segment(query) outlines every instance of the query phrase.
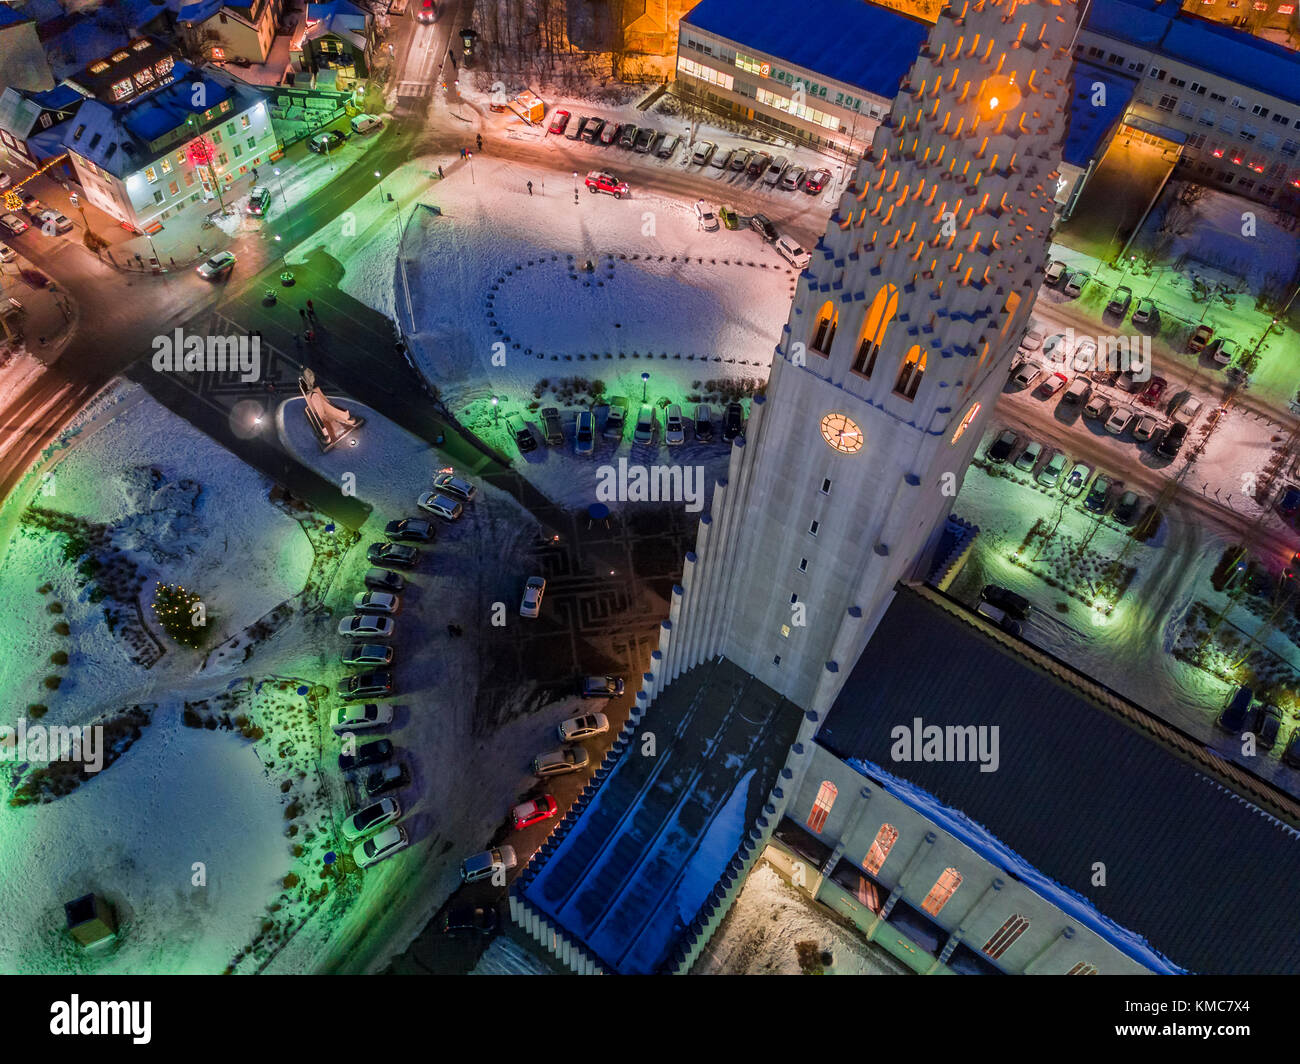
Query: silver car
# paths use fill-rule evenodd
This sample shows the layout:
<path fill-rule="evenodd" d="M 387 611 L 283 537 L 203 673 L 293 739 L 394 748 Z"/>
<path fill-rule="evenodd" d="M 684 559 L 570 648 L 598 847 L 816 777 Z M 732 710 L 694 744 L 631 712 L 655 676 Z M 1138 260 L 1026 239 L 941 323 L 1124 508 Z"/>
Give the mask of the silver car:
<path fill-rule="evenodd" d="M 653 407 L 649 405 L 643 404 L 640 409 L 634 431 L 634 443 L 649 444 L 653 442 L 657 423 Z"/>
<path fill-rule="evenodd" d="M 585 748 L 578 746 L 572 746 L 552 751 L 535 757 L 532 764 L 533 773 L 540 778 L 547 778 L 579 771 L 589 764 L 589 756 Z"/>

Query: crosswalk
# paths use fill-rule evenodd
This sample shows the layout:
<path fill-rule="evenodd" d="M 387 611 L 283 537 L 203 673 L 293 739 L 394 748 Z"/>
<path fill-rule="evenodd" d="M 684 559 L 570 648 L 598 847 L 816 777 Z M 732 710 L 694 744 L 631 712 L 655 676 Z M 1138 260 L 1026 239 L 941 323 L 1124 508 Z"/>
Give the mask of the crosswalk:
<path fill-rule="evenodd" d="M 398 82 L 397 91 L 398 97 L 426 97 L 432 94 L 433 85 L 407 81 Z"/>

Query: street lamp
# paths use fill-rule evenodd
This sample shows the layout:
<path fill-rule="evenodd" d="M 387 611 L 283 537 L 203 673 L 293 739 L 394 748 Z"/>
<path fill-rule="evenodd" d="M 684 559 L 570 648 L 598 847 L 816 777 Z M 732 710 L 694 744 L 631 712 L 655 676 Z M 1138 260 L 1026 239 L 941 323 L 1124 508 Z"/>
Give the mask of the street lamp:
<path fill-rule="evenodd" d="M 384 191 L 383 191 L 381 178 L 382 176 L 380 170 L 374 171 L 374 176 L 377 181 L 377 186 L 380 194 L 382 204 L 384 201 Z"/>
<path fill-rule="evenodd" d="M 491 398 L 491 402 L 493 409 L 494 421 L 494 425 L 498 424 L 499 420 L 498 410 L 499 398 L 494 394 Z"/>
<path fill-rule="evenodd" d="M 472 151 L 467 150 L 466 155 L 471 173 L 471 180 L 472 184 L 476 184 L 472 163 L 473 155 Z"/>
<path fill-rule="evenodd" d="M 647 399 L 648 382 L 650 375 L 648 372 L 644 372 L 640 375 L 643 382 L 643 396 L 642 401 L 644 405 Z"/>
<path fill-rule="evenodd" d="M 282 180 L 280 168 L 274 168 L 273 173 L 277 178 L 279 187 L 282 194 L 282 199 L 288 212 L 289 207 Z"/>
<path fill-rule="evenodd" d="M 573 171 L 574 185 L 574 201 L 576 205 L 579 201 L 578 188 L 578 173 Z"/>

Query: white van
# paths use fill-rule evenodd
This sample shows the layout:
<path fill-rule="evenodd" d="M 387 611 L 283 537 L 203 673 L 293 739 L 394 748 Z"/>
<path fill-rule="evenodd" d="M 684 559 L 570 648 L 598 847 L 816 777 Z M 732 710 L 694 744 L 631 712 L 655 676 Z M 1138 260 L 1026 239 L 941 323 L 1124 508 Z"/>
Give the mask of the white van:
<path fill-rule="evenodd" d="M 350 119 L 350 123 L 352 131 L 357 134 L 365 134 L 382 128 L 382 122 L 378 117 L 367 114 L 359 114 Z"/>
<path fill-rule="evenodd" d="M 778 253 L 795 267 L 801 270 L 809 264 L 811 258 L 810 253 L 806 251 L 791 238 L 782 234 L 776 241 L 774 246 Z"/>

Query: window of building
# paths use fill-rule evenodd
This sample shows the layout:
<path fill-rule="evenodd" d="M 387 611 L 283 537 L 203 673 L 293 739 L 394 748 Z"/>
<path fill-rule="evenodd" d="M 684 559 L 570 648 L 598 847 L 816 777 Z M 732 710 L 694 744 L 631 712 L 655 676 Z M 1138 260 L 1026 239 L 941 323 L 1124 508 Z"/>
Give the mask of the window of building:
<path fill-rule="evenodd" d="M 855 373 L 870 378 L 888 326 L 897 311 L 899 291 L 895 285 L 885 285 L 877 294 L 866 313 L 856 355 L 852 367 Z"/>
<path fill-rule="evenodd" d="M 1207 91 L 1207 87 L 1200 83 L 1194 81 L 1189 84 L 1190 91 L 1198 95 L 1205 95 Z"/>
<path fill-rule="evenodd" d="M 926 369 L 926 355 L 918 345 L 913 345 L 909 350 L 902 363 L 894 390 L 898 394 L 910 400 L 914 399 Z"/>
<path fill-rule="evenodd" d="M 1086 962 L 1078 962 L 1067 971 L 1066 975 L 1097 975 L 1098 969 L 1093 965 Z"/>
<path fill-rule="evenodd" d="M 1089 46 L 1088 51 L 1089 56 L 1093 58 L 1102 58 L 1105 54 L 1104 49 L 1094 46 Z"/>
<path fill-rule="evenodd" d="M 825 823 L 837 796 L 837 789 L 831 781 L 822 781 L 818 793 L 807 821 L 808 828 L 818 834 L 823 830 Z"/>
<path fill-rule="evenodd" d="M 243 149 L 241 145 L 235 144 L 232 149 L 235 158 L 237 159 L 242 156 Z"/>
<path fill-rule="evenodd" d="M 832 482 L 828 477 L 822 481 L 821 492 L 822 494 L 829 495 L 831 491 Z"/>
<path fill-rule="evenodd" d="M 962 878 L 961 874 L 954 868 L 947 868 L 938 878 L 922 903 L 922 908 L 932 916 L 937 916 L 953 895 L 960 885 Z"/>
<path fill-rule="evenodd" d="M 878 875 L 898 837 L 898 830 L 886 822 L 881 827 L 862 862 L 862 867 L 873 876 Z"/>
<path fill-rule="evenodd" d="M 1226 102 L 1226 96 L 1218 93 L 1211 92 L 1208 97 L 1213 101 L 1223 103 L 1221 102 Z"/>
<path fill-rule="evenodd" d="M 1159 99 L 1157 106 L 1160 110 L 1168 112 L 1172 111 L 1177 101 L 1177 97 L 1169 94 L 1164 94 Z"/>
<path fill-rule="evenodd" d="M 801 558 L 798 567 L 798 571 L 802 573 L 806 573 L 808 565 L 808 558 Z"/>
<path fill-rule="evenodd" d="M 818 520 L 811 521 L 808 531 L 810 535 L 816 536 L 819 530 L 820 524 Z"/>
<path fill-rule="evenodd" d="M 1030 924 L 1029 920 L 1020 914 L 1009 917 L 1006 921 L 984 946 L 983 951 L 992 958 L 997 959 L 1001 958 L 1005 952 L 1028 928 Z"/>
<path fill-rule="evenodd" d="M 1206 134 L 1190 134 L 1187 143 L 1190 148 L 1194 149 L 1198 149 L 1204 146 L 1206 139 Z"/>
<path fill-rule="evenodd" d="M 193 171 L 187 171 L 184 176 L 185 182 L 187 186 L 193 186 L 195 178 Z"/>
<path fill-rule="evenodd" d="M 154 201 L 157 205 L 163 203 L 164 199 L 164 193 L 160 190 L 156 190 L 153 194 Z"/>
<path fill-rule="evenodd" d="M 1256 138 L 1257 134 L 1257 130 L 1249 125 L 1243 124 L 1238 135 L 1241 140 L 1248 142 L 1253 142 Z"/>
<path fill-rule="evenodd" d="M 1127 69 L 1132 72 L 1139 74 L 1143 73 L 1146 64 L 1130 61 L 1127 65 Z"/>
<path fill-rule="evenodd" d="M 775 655 L 773 661 L 773 665 L 779 667 L 781 660 L 781 655 Z"/>
<path fill-rule="evenodd" d="M 1201 111 L 1198 121 L 1199 124 L 1209 127 L 1213 127 L 1216 119 L 1216 113 L 1212 110 L 1206 109 Z"/>
<path fill-rule="evenodd" d="M 222 136 L 219 130 L 213 130 L 211 134 L 212 144 L 217 145 L 222 144 Z"/>
<path fill-rule="evenodd" d="M 145 168 L 144 174 L 147 180 L 151 182 L 156 182 L 159 180 L 159 176 L 155 167 L 151 165 Z"/>
<path fill-rule="evenodd" d="M 226 127 L 226 131 L 229 136 L 234 137 L 236 134 L 236 128 L 234 122 L 229 122 Z"/>
<path fill-rule="evenodd" d="M 1183 88 L 1187 85 L 1185 79 L 1170 77 L 1169 82 L 1170 85 L 1177 88 Z"/>
<path fill-rule="evenodd" d="M 1148 76 L 1157 80 L 1165 81 L 1166 71 L 1153 64 L 1147 71 Z"/>
<path fill-rule="evenodd" d="M 1287 140 L 1281 143 L 1280 150 L 1281 154 L 1291 157 L 1296 157 L 1298 149 L 1300 151 L 1300 142 L 1292 140 Z"/>
<path fill-rule="evenodd" d="M 955 444 L 961 437 L 969 426 L 978 415 L 981 409 L 981 403 L 975 402 L 966 413 L 959 424 L 950 441 L 950 444 Z"/>
<path fill-rule="evenodd" d="M 1122 65 L 1125 61 L 1123 56 L 1113 53 L 1108 55 L 1107 60 L 1110 65 Z"/>
<path fill-rule="evenodd" d="M 1275 112 L 1271 116 L 1270 120 L 1278 124 L 1287 125 L 1290 123 L 1290 119 L 1287 115 Z"/>
<path fill-rule="evenodd" d="M 1196 111 L 1195 105 L 1191 100 L 1184 101 L 1179 105 L 1178 112 L 1179 116 L 1188 119 L 1195 117 Z"/>
<path fill-rule="evenodd" d="M 1251 109 L 1252 115 L 1259 117 L 1269 117 L 1269 109 L 1259 105 L 1254 105 Z"/>
<path fill-rule="evenodd" d="M 256 146 L 256 137 L 249 136 L 246 142 L 247 148 L 250 150 L 254 150 Z"/>
<path fill-rule="evenodd" d="M 168 191 L 169 189 L 169 195 L 174 196 L 178 195 L 179 191 L 179 183 L 173 180 L 174 181 L 169 182 Z"/>
<path fill-rule="evenodd" d="M 735 78 L 730 74 L 721 72 L 711 67 L 696 62 L 683 56 L 679 56 L 677 65 L 679 72 L 710 84 L 717 85 L 726 90 L 732 90 Z"/>
<path fill-rule="evenodd" d="M 829 356 L 838 323 L 838 314 L 831 301 L 827 299 L 819 310 L 810 346 L 815 352 L 824 356 Z"/>

